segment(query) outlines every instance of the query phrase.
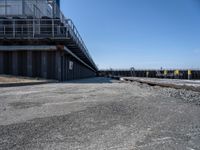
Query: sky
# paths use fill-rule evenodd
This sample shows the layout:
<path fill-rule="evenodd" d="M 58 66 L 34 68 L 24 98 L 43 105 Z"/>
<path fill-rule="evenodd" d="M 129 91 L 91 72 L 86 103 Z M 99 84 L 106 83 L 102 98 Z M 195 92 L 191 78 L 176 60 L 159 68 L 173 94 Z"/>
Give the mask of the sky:
<path fill-rule="evenodd" d="M 136 69 L 149 69 L 170 68 L 200 68 L 200 0 L 61 0 L 61 9 L 67 18 L 72 19 L 83 39 L 91 55 L 99 69 L 124 69 L 122 68 L 128 69 L 132 67 Z"/>

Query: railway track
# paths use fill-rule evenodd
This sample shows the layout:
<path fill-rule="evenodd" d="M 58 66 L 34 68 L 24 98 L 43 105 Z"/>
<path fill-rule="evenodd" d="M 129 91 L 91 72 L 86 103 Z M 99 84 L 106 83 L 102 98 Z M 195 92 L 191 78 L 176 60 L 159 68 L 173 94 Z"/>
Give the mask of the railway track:
<path fill-rule="evenodd" d="M 145 78 L 128 77 L 118 77 L 118 79 L 131 82 L 138 82 L 143 84 L 147 84 L 151 86 L 157 86 L 170 88 L 181 89 L 189 90 L 197 92 L 200 92 L 200 80 L 195 81 L 195 80 L 190 81 L 188 80 L 181 80 L 171 79 L 167 79 Z M 116 77 L 113 78 L 117 79 Z"/>

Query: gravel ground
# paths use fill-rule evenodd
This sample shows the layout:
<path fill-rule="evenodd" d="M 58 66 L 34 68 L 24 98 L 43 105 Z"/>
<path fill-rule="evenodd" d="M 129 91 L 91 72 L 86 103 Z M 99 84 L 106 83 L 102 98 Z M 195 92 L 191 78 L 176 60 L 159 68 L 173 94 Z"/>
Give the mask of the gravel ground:
<path fill-rule="evenodd" d="M 200 87 L 200 80 L 191 80 L 175 79 L 167 79 L 155 78 L 151 78 L 135 77 L 125 77 L 123 78 L 134 79 L 142 81 L 151 81 L 157 83 L 163 83 L 172 84 L 185 86 L 184 85 L 188 86 L 199 87 Z"/>
<path fill-rule="evenodd" d="M 189 91 L 166 88 L 155 87 L 137 83 L 121 82 L 104 78 L 95 78 L 64 83 L 54 83 L 50 84 L 20 87 L 0 88 L 0 150 L 36 150 L 40 149 L 49 150 L 60 150 L 64 149 L 71 150 L 106 150 L 152 150 L 156 149 L 159 150 L 163 149 L 172 150 L 200 150 L 200 93 Z"/>
<path fill-rule="evenodd" d="M 133 84 L 141 87 L 142 88 L 147 89 L 145 90 L 155 91 L 161 94 L 169 97 L 173 97 L 176 98 L 181 99 L 185 102 L 190 103 L 194 103 L 192 104 L 199 105 L 200 107 L 200 92 L 196 92 L 189 90 L 182 89 L 166 88 L 162 88 L 158 86 L 150 86 L 145 84 L 137 83 L 139 82 L 134 82 Z"/>

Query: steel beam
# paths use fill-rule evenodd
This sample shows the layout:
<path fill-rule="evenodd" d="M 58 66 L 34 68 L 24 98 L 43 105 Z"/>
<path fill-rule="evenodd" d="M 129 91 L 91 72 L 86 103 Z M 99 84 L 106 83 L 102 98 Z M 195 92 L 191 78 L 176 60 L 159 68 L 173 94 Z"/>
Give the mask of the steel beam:
<path fill-rule="evenodd" d="M 29 50 L 36 51 L 53 51 L 57 50 L 57 47 L 55 46 L 50 46 L 42 45 L 38 46 L 30 45 L 25 46 L 27 45 L 20 46 L 14 45 L 13 46 L 9 45 L 10 46 L 0 46 L 0 51 L 25 51 Z"/>

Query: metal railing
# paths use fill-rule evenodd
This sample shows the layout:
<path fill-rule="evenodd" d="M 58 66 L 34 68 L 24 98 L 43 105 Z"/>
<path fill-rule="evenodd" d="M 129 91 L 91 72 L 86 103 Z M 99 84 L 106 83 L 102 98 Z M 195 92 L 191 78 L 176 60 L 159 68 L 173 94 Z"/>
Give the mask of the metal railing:
<path fill-rule="evenodd" d="M 65 26 L 61 25 L 61 23 L 59 19 L 0 19 L 0 38 L 18 38 L 16 37 L 25 38 L 40 38 L 38 37 L 45 38 L 49 38 L 64 37 L 68 37 L 67 33 L 65 32 L 67 31 Z"/>
<path fill-rule="evenodd" d="M 6 4 L 5 5 L 5 14 L 0 14 L 0 18 L 11 18 L 9 19 L 0 19 L 0 38 L 55 38 L 72 38 L 73 40 L 78 46 L 92 64 L 97 70 L 97 68 L 87 48 L 76 27 L 72 21 L 71 19 L 67 19 L 61 11 L 55 2 L 55 0 L 49 1 L 48 2 L 48 7 L 47 5 L 43 8 L 47 10 L 40 10 L 42 9 L 40 8 L 44 6 L 37 5 L 39 4 L 34 5 L 33 2 L 29 3 L 31 1 L 27 0 L 24 0 L 23 6 L 21 5 L 15 5 L 15 3 L 11 4 L 12 7 L 17 9 L 15 9 L 15 13 L 9 13 L 10 9 L 12 9 L 6 6 L 10 6 Z M 48 12 L 50 7 L 49 6 L 53 7 L 52 8 L 49 13 L 45 14 L 41 11 Z M 27 19 L 30 18 L 32 19 Z"/>
<path fill-rule="evenodd" d="M 92 64 L 96 67 L 96 66 L 91 57 L 88 50 L 79 33 L 72 21 L 73 20 L 67 19 L 66 19 L 64 23 L 59 19 L 34 19 L 23 18 L 25 19 L 17 18 L 9 18 L 7 19 L 0 19 L 0 38 L 14 39 L 19 38 L 26 39 L 24 38 L 31 39 L 37 39 L 37 38 L 41 39 L 46 38 L 59 39 L 63 38 L 64 39 L 71 38 L 84 54 Z"/>
<path fill-rule="evenodd" d="M 89 59 L 93 64 L 94 65 L 95 65 L 89 52 L 85 44 L 78 31 L 76 27 L 72 21 L 71 19 L 67 19 L 66 22 L 67 25 L 69 25 L 69 29 L 71 34 L 73 35 L 76 40 L 76 41 L 79 46 L 88 57 Z"/>

